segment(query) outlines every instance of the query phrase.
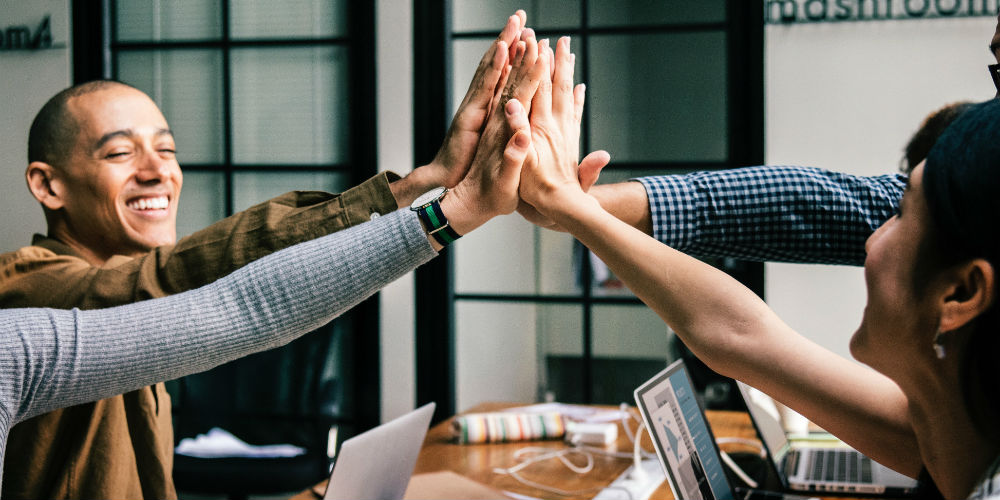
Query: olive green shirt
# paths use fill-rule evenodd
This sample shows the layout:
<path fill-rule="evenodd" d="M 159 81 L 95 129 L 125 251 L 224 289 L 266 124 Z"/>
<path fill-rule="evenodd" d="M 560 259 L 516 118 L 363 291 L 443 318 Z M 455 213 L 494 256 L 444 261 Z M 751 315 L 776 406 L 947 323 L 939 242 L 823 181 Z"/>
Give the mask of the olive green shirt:
<path fill-rule="evenodd" d="M 368 221 L 372 214 L 387 214 L 398 208 L 388 183 L 399 177 L 390 173 L 379 175 L 339 195 L 319 192 L 292 192 L 259 204 L 180 240 L 175 246 L 159 247 L 139 257 L 114 256 L 99 268 L 88 264 L 69 247 L 53 239 L 36 235 L 32 245 L 0 256 L 0 308 L 38 307 L 94 309 L 124 304 L 190 290 L 215 281 L 243 265 L 283 248 Z M 178 497 L 172 482 L 173 436 L 170 401 L 162 383 L 120 396 L 56 411 L 17 424 L 10 433 L 4 464 L 2 498 L 169 499 Z"/>

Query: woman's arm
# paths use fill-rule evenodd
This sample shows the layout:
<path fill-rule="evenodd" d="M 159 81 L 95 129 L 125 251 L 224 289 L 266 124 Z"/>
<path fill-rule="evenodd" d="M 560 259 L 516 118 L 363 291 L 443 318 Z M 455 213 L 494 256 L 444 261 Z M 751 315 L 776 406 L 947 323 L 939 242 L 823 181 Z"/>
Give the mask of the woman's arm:
<path fill-rule="evenodd" d="M 14 422 L 57 408 L 94 400 L 204 370 L 248 354 L 280 346 L 328 322 L 373 293 L 436 255 L 415 213 L 404 209 L 355 227 L 274 253 L 250 264 L 219 281 L 187 293 L 109 309 L 86 311 L 75 310 L 13 309 L 0 312 L 0 370 L 0 394 Z"/>
<path fill-rule="evenodd" d="M 245 355 L 282 345 L 325 323 L 436 255 L 439 244 L 425 231 L 415 212 L 403 209 L 343 231 L 291 247 L 257 260 L 215 283 L 180 295 L 103 310 L 69 311 L 19 309 L 0 312 L 0 428 L 52 409 L 94 400 L 210 368 Z M 537 45 L 532 33 L 523 34 L 503 93 L 512 99 L 489 116 L 467 174 L 441 202 L 441 210 L 460 235 L 473 230 L 497 215 L 513 212 L 518 202 L 517 187 L 521 167 L 530 142 L 527 114 L 520 101 L 529 101 L 545 66 L 537 65 Z"/>
<path fill-rule="evenodd" d="M 553 95 L 535 99 L 531 120 L 534 152 L 530 152 L 522 170 L 520 191 L 522 198 L 594 251 L 628 287 L 666 322 L 695 354 L 717 371 L 761 389 L 879 461 L 915 477 L 921 468 L 914 435 L 906 416 L 906 401 L 898 387 L 883 375 L 829 352 L 792 331 L 752 292 L 721 271 L 662 244 L 604 210 L 594 197 L 583 192 L 578 183 L 573 129 L 579 122 L 566 112 L 572 99 L 572 62 L 568 55 L 568 41 L 560 41 L 554 57 L 555 70 L 552 85 L 539 84 L 540 93 L 551 87 Z"/>

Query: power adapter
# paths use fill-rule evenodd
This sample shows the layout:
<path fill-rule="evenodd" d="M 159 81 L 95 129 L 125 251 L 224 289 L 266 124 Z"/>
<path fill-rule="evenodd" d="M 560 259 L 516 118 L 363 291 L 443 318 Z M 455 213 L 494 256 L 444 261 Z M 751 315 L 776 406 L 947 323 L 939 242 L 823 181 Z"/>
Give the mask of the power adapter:
<path fill-rule="evenodd" d="M 605 446 L 615 442 L 618 437 L 618 427 L 616 423 L 587 423 L 568 421 L 566 427 L 565 441 L 571 444 L 578 444 L 596 446 Z"/>

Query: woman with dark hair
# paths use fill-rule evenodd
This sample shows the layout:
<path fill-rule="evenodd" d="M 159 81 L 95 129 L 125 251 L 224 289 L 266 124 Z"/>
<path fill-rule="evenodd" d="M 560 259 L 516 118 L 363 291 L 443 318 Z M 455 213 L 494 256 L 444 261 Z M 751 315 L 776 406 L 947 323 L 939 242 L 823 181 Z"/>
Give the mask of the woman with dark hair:
<path fill-rule="evenodd" d="M 572 114 L 572 58 L 567 50 L 556 50 L 552 83 L 542 82 L 531 107 L 532 147 L 521 173 L 520 197 L 587 245 L 713 369 L 763 390 L 878 461 L 915 478 L 925 471 L 946 498 L 978 498 L 1000 495 L 999 455 L 1000 387 L 993 363 L 1000 355 L 1000 330 L 996 320 L 997 276 L 1000 254 L 996 219 L 1000 209 L 1000 100 L 979 104 L 964 112 L 937 141 L 925 163 L 913 169 L 898 213 L 868 239 L 865 265 L 868 301 L 862 322 L 851 341 L 852 354 L 875 371 L 828 351 L 793 331 L 756 295 L 723 272 L 660 243 L 608 213 L 578 185 L 577 123 Z"/>

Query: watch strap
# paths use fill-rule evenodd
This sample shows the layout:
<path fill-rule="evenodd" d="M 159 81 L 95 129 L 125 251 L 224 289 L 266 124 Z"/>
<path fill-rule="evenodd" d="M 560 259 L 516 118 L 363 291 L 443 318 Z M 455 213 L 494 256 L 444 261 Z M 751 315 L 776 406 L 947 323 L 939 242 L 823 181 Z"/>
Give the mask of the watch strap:
<path fill-rule="evenodd" d="M 438 200 L 435 200 L 430 203 L 416 210 L 418 216 L 430 235 L 442 246 L 446 246 L 461 237 L 450 225 L 441 208 Z"/>

